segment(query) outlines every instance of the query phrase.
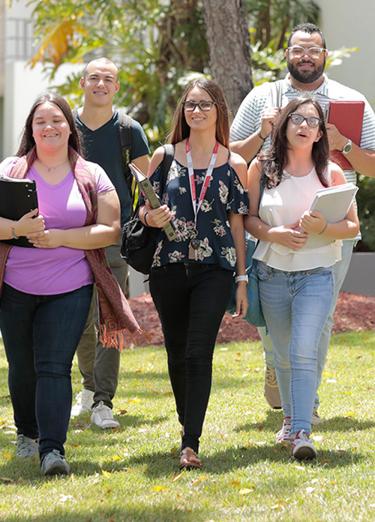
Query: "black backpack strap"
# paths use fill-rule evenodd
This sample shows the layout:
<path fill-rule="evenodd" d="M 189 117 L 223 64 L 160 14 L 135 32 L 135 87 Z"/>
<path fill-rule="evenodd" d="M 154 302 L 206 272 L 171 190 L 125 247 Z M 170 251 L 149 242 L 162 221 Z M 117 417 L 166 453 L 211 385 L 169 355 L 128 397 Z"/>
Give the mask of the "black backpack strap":
<path fill-rule="evenodd" d="M 137 207 L 139 196 L 139 189 L 135 179 L 134 179 L 129 168 L 129 164 L 131 161 L 132 139 L 132 118 L 126 114 L 124 110 L 118 110 L 119 132 L 121 145 L 122 157 L 123 170 L 126 182 L 132 202 L 133 213 Z"/>
<path fill-rule="evenodd" d="M 174 157 L 174 144 L 166 144 L 163 146 L 164 150 L 164 156 L 160 166 L 161 177 L 160 178 L 160 198 L 161 200 L 164 192 L 168 174 L 170 168 Z"/>
<path fill-rule="evenodd" d="M 131 117 L 126 114 L 123 110 L 118 110 L 119 120 L 120 137 L 122 152 L 122 157 L 124 169 L 128 169 L 128 165 L 131 161 L 132 136 L 132 128 L 131 130 L 132 121 Z"/>

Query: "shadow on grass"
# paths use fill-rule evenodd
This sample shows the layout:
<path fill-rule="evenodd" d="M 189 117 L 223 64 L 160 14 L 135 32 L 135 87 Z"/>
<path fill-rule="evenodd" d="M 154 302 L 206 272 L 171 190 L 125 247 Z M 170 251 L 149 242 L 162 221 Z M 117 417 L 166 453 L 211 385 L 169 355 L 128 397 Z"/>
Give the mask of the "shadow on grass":
<path fill-rule="evenodd" d="M 358 420 L 352 417 L 337 416 L 332 418 L 326 419 L 323 418 L 317 426 L 313 426 L 313 432 L 330 432 L 362 431 L 375 427 L 375 421 L 366 421 Z M 246 431 L 246 432 L 254 430 L 257 431 L 268 431 L 276 433 L 280 429 L 283 417 L 281 410 L 268 410 L 265 419 L 258 422 L 244 424 L 237 427 L 234 431 L 239 432 Z"/>
<path fill-rule="evenodd" d="M 263 431 L 268 431 L 276 433 L 280 429 L 283 419 L 283 415 L 281 410 L 272 410 L 268 409 L 266 413 L 266 417 L 262 420 L 258 422 L 251 423 L 247 423 L 239 426 L 235 428 L 234 432 L 240 432 L 244 431 L 248 432 L 253 430 L 262 432 Z"/>
<path fill-rule="evenodd" d="M 195 509 L 190 511 L 186 509 L 164 506 L 144 506 L 141 504 L 137 507 L 119 509 L 119 508 L 98 509 L 85 512 L 77 505 L 68 507 L 66 503 L 64 508 L 59 509 L 52 513 L 40 516 L 32 516 L 31 514 L 26 518 L 30 522 L 85 522 L 106 521 L 121 522 L 128 521 L 135 522 L 139 521 L 146 522 L 199 522 L 209 520 L 209 512 Z M 19 516 L 7 516 L 0 519 L 5 522 L 21 522 Z M 71 512 L 67 512 L 69 508 Z M 76 511 L 73 510 L 76 506 Z"/>
<path fill-rule="evenodd" d="M 351 417 L 337 416 L 332 418 L 327 419 L 323 419 L 321 423 L 317 425 L 314 429 L 314 431 L 325 432 L 335 432 L 360 431 L 368 429 L 375 427 L 375 421 L 362 421 Z"/>
<path fill-rule="evenodd" d="M 204 472 L 214 474 L 222 474 L 245 468 L 263 462 L 268 464 L 275 463 L 295 464 L 296 461 L 290 457 L 290 453 L 288 449 L 271 445 L 254 446 L 231 448 L 207 456 L 200 454 L 204 467 Z M 145 473 L 148 477 L 152 478 L 168 476 L 172 473 L 178 473 L 178 454 L 158 452 L 127 459 L 126 464 L 129 468 L 136 465 L 146 466 Z M 361 461 L 365 458 L 362 454 L 343 450 L 335 451 L 337 450 L 329 451 L 323 450 L 318 452 L 318 459 L 314 462 L 303 464 L 309 466 L 331 468 L 339 468 L 352 465 Z M 117 469 L 111 463 L 113 469 Z M 195 471 L 192 473 L 199 473 L 199 471 Z"/>
<path fill-rule="evenodd" d="M 70 430 L 75 430 L 80 429 L 83 431 L 90 430 L 97 437 L 100 433 L 103 437 L 109 434 L 116 436 L 117 434 L 123 437 L 125 428 L 134 428 L 144 426 L 155 426 L 168 420 L 168 416 L 163 416 L 148 418 L 141 416 L 130 415 L 126 414 L 117 414 L 116 419 L 120 424 L 120 428 L 111 430 L 105 429 L 101 429 L 95 425 L 91 425 L 89 413 L 85 417 L 75 418 L 70 420 Z"/>

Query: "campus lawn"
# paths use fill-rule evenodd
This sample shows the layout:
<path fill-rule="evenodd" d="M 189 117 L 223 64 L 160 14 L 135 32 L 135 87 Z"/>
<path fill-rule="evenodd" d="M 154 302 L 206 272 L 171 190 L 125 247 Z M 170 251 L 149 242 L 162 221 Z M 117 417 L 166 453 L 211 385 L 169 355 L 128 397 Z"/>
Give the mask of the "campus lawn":
<path fill-rule="evenodd" d="M 40 476 L 37 459 L 18 461 L 14 456 L 14 434 L 11 406 L 6 384 L 6 363 L 2 348 L 0 352 L 0 520 L 12 521 L 144 521 L 230 521 L 239 520 L 274 521 L 375 521 L 375 333 L 338 334 L 334 338 L 321 392 L 321 413 L 325 421 L 314 430 L 314 438 L 319 451 L 318 462 L 306 464 L 291 461 L 288 450 L 274 446 L 274 435 L 281 423 L 281 413 L 267 408 L 262 395 L 263 377 L 263 360 L 259 343 L 234 343 L 216 347 L 213 389 L 201 444 L 201 455 L 204 462 L 204 470 L 179 473 L 177 468 L 179 427 L 175 417 L 173 400 L 167 376 L 164 350 L 160 348 L 141 348 L 122 354 L 122 373 L 115 407 L 122 429 L 114 431 L 95 430 L 89 427 L 89 416 L 71 422 L 66 449 L 72 472 L 70 477 L 45 479 Z M 78 370 L 74 368 L 74 391 L 79 389 Z"/>

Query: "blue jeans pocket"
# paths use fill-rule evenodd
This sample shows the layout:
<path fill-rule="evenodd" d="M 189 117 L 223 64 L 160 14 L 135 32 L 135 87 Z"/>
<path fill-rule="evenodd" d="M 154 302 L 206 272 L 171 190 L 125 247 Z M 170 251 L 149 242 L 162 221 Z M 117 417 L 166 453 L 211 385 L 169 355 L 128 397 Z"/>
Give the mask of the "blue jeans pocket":
<path fill-rule="evenodd" d="M 264 262 L 260 261 L 255 261 L 255 268 L 256 274 L 259 280 L 264 281 L 269 280 L 272 276 L 272 268 L 265 264 Z"/>

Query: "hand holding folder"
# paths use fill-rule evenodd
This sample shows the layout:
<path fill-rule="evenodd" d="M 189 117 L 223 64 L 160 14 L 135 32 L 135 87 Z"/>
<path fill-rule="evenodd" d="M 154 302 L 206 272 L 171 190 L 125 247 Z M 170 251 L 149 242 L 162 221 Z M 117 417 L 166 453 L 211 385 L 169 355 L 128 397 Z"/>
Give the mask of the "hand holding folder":
<path fill-rule="evenodd" d="M 334 124 L 340 133 L 357 145 L 360 145 L 362 131 L 364 110 L 364 101 L 358 101 L 330 100 L 327 122 Z M 353 170 L 352 166 L 340 150 L 334 150 L 330 152 L 330 159 L 337 164 L 344 170 Z"/>
<path fill-rule="evenodd" d="M 35 181 L 27 179 L 19 179 L 4 177 L 0 177 L 0 217 L 17 221 L 30 211 L 38 208 L 37 194 Z M 26 237 L 21 237 L 17 239 L 3 240 L 2 241 L 13 245 L 25 247 L 33 247 Z"/>
<path fill-rule="evenodd" d="M 130 163 L 129 167 L 132 173 L 138 184 L 140 190 L 147 199 L 152 209 L 160 208 L 161 204 L 160 201 L 151 184 L 148 178 L 132 163 Z M 174 228 L 172 222 L 169 222 L 163 229 L 167 237 L 170 241 L 174 240 L 176 236 Z"/>
<path fill-rule="evenodd" d="M 309 211 L 318 211 L 322 213 L 328 223 L 336 223 L 345 218 L 358 190 L 358 187 L 351 183 L 347 183 L 318 190 L 312 203 Z M 320 235 L 312 234 L 308 238 L 305 247 L 310 248 L 327 245 L 333 242 L 334 240 Z"/>

